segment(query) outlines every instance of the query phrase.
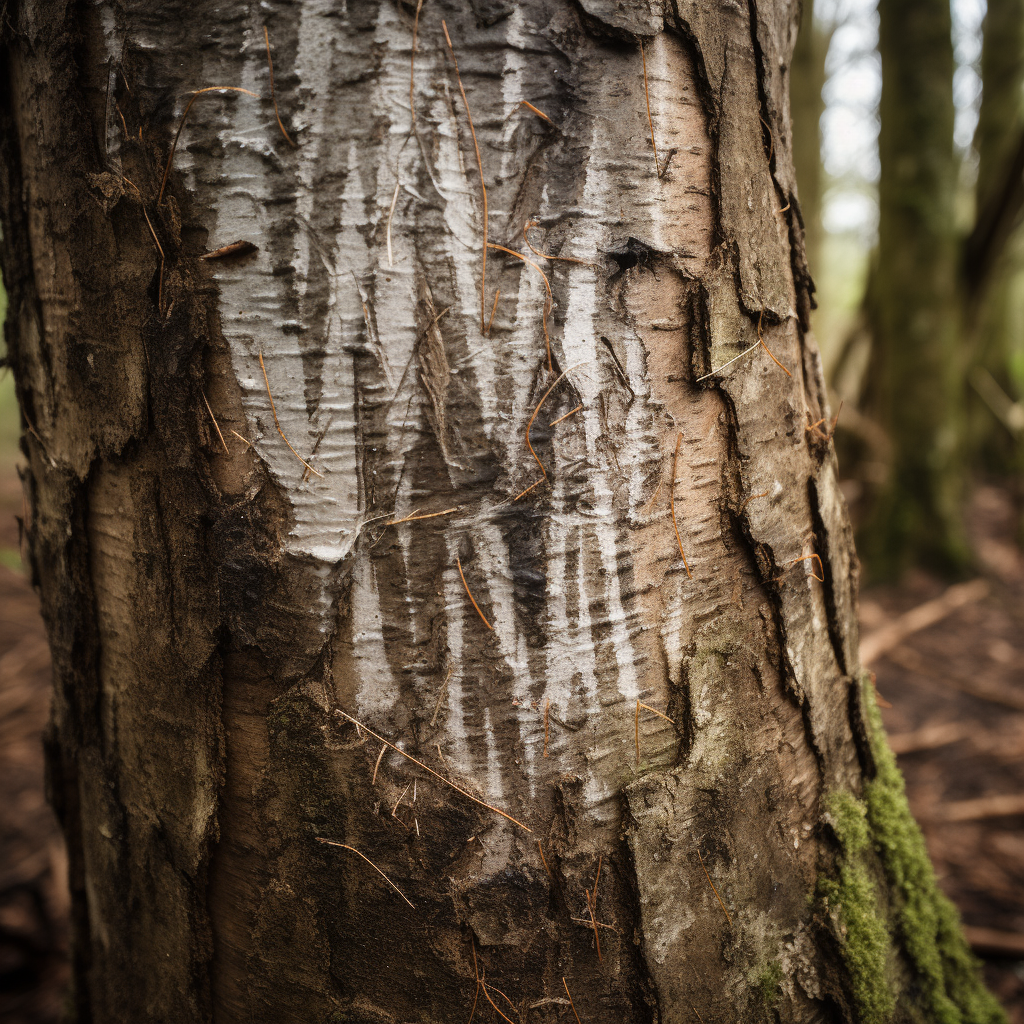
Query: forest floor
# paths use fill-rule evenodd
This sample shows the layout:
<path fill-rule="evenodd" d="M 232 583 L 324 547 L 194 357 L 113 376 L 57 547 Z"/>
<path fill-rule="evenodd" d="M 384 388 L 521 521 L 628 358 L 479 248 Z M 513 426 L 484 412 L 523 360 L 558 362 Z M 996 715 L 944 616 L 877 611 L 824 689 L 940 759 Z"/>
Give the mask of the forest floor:
<path fill-rule="evenodd" d="M 912 807 L 923 828 L 942 888 L 960 908 L 972 944 L 984 959 L 987 980 L 1006 1008 L 1011 1024 L 1024 1024 L 1024 556 L 1012 542 L 1014 510 L 1005 493 L 983 486 L 975 492 L 969 519 L 982 583 L 951 591 L 939 580 L 920 573 L 898 587 L 873 588 L 862 595 L 862 643 L 886 648 L 873 659 L 886 725 L 903 770 Z M 11 461 L 0 467 L 0 1020 L 8 1024 L 53 1024 L 60 1019 L 68 976 L 66 862 L 55 819 L 45 800 L 41 739 L 49 710 L 49 661 L 37 598 L 21 569 L 17 517 L 22 513 L 21 488 Z"/>

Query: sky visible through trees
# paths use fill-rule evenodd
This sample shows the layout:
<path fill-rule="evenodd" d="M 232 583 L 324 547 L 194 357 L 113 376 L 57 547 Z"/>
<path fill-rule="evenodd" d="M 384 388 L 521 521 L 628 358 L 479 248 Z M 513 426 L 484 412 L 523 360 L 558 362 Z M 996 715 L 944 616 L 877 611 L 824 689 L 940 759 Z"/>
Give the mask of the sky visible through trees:
<path fill-rule="evenodd" d="M 878 133 L 878 105 L 881 87 L 881 65 L 877 51 L 878 19 L 876 0 L 817 0 L 814 11 L 816 22 L 831 34 L 826 66 L 825 109 L 821 122 L 821 153 L 827 179 L 822 212 L 824 229 L 831 235 L 852 235 L 864 252 L 874 243 L 877 231 Z M 952 0 L 952 11 L 955 61 L 954 96 L 956 111 L 954 142 L 965 159 L 963 186 L 972 186 L 976 166 L 971 150 L 981 96 L 979 65 L 981 50 L 981 28 L 986 8 L 985 0 Z"/>

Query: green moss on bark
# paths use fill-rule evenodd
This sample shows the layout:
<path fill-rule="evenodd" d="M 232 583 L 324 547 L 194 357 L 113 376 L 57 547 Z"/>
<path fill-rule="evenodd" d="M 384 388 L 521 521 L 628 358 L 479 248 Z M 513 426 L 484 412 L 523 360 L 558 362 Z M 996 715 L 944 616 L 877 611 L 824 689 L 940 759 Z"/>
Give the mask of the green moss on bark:
<path fill-rule="evenodd" d="M 753 985 L 760 997 L 765 1010 L 770 1011 L 778 1001 L 780 992 L 780 986 L 784 976 L 782 965 L 774 960 L 761 966 L 757 971 L 753 980 Z"/>
<path fill-rule="evenodd" d="M 891 1018 L 895 1004 L 893 989 L 887 968 L 890 950 L 890 938 L 884 911 L 880 908 L 877 894 L 868 864 L 872 839 L 864 805 L 848 793 L 836 792 L 829 797 L 827 804 L 830 820 L 841 848 L 837 878 L 820 880 L 818 890 L 830 913 L 838 920 L 843 956 L 850 978 L 852 994 L 859 1019 L 866 1024 L 882 1024 Z"/>
<path fill-rule="evenodd" d="M 1006 1021 L 1001 1008 L 982 983 L 979 964 L 964 939 L 957 910 L 939 890 L 922 834 L 911 814 L 905 792 L 904 781 L 888 745 L 869 679 L 864 677 L 862 703 L 868 716 L 870 740 L 876 768 L 875 777 L 865 785 L 864 800 L 872 843 L 880 857 L 888 880 L 897 895 L 895 918 L 899 940 L 913 966 L 929 1019 L 944 1024 L 999 1024 Z"/>
<path fill-rule="evenodd" d="M 839 843 L 839 855 L 835 875 L 820 880 L 816 891 L 836 924 L 858 1021 L 870 1024 L 906 1019 L 937 1024 L 1005 1024 L 1004 1012 L 982 983 L 979 963 L 965 942 L 957 910 L 939 890 L 922 834 L 909 809 L 903 779 L 886 739 L 870 681 L 865 675 L 862 694 L 875 770 L 873 778 L 865 784 L 863 801 L 846 792 L 833 792 L 826 800 L 828 819 Z M 900 952 L 911 972 L 910 985 L 898 983 L 896 951 Z M 888 899 L 883 904 L 876 883 L 883 874 L 888 884 Z"/>

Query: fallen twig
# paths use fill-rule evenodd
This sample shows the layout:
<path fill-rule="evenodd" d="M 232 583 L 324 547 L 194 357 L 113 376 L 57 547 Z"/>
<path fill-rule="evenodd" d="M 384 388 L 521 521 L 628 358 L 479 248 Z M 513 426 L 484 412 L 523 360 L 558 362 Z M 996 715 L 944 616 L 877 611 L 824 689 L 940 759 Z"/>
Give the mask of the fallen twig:
<path fill-rule="evenodd" d="M 950 802 L 935 808 L 935 819 L 947 822 L 959 822 L 1000 817 L 1009 817 L 1024 815 L 1024 793 L 994 795 L 973 799 Z"/>
<path fill-rule="evenodd" d="M 860 660 L 862 665 L 871 664 L 894 648 L 910 635 L 934 625 L 953 612 L 986 596 L 989 591 L 989 583 L 981 578 L 966 582 L 952 585 L 938 598 L 928 601 L 905 613 L 889 624 L 866 635 L 860 641 Z"/>

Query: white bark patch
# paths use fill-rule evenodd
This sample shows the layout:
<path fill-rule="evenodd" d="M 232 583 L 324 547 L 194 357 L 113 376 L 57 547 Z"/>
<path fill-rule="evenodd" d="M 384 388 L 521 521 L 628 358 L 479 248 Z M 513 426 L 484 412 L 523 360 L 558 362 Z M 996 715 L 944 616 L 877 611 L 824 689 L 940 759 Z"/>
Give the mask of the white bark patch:
<path fill-rule="evenodd" d="M 497 251 L 488 252 L 483 318 L 501 287 L 491 333 L 481 331 L 482 204 L 479 175 L 464 105 L 436 16 L 424 7 L 416 64 L 416 134 L 409 135 L 410 19 L 383 4 L 369 34 L 325 6 L 304 7 L 290 68 L 301 84 L 280 96 L 298 127 L 298 152 L 276 146 L 260 105 L 231 104 L 220 152 L 193 154 L 190 181 L 217 192 L 216 238 L 246 237 L 261 250 L 244 268 L 217 268 L 222 318 L 256 446 L 293 507 L 288 550 L 351 567 L 351 596 L 335 670 L 339 696 L 350 694 L 370 725 L 441 745 L 452 772 L 497 806 L 524 795 L 546 802 L 549 782 L 577 778 L 591 828 L 617 829 L 621 785 L 677 758 L 683 725 L 672 705 L 692 659 L 707 656 L 705 626 L 760 599 L 756 578 L 722 535 L 727 422 L 719 395 L 690 385 L 699 280 L 714 324 L 710 358 L 735 355 L 752 326 L 736 307 L 731 270 L 713 271 L 712 149 L 689 55 L 678 39 L 660 34 L 647 45 L 648 85 L 661 174 L 654 161 L 639 48 L 602 48 L 599 60 L 568 63 L 522 9 L 470 39 L 456 31 L 453 40 L 488 182 L 490 238 L 540 262 L 554 290 L 549 327 L 556 372 L 569 371 L 536 416 L 531 437 L 549 478 L 518 502 L 511 500 L 541 474 L 526 445 L 525 427 L 554 376 L 547 370 L 542 319 L 547 293 L 535 269 Z M 694 688 L 695 749 L 708 764 L 729 714 L 703 681 Z M 276 433 L 255 355 L 262 349 L 283 432 L 325 477 L 309 477 Z M 379 532 L 370 517 L 454 507 L 456 513 Z M 736 368 L 754 391 L 780 385 L 754 353 Z M 532 219 L 537 247 L 593 261 L 594 266 L 544 260 L 526 250 L 521 229 Z M 454 563 L 459 552 L 474 596 L 494 628 L 487 630 L 470 603 Z M 639 763 L 635 731 L 637 698 L 677 720 L 641 715 Z M 801 681 L 819 672 L 804 657 L 800 640 L 790 655 Z M 432 330 L 430 367 L 419 346 L 428 320 L 447 308 Z M 558 129 L 519 105 L 542 98 Z M 436 695 L 449 667 L 447 694 L 431 730 Z M 775 507 L 767 501 L 749 506 L 754 526 Z M 547 424 L 579 402 L 583 408 L 554 428 Z M 807 528 L 793 537 L 794 557 L 806 549 Z M 245 81 L 258 82 L 255 51 Z M 571 110 L 559 89 L 571 80 Z"/>

